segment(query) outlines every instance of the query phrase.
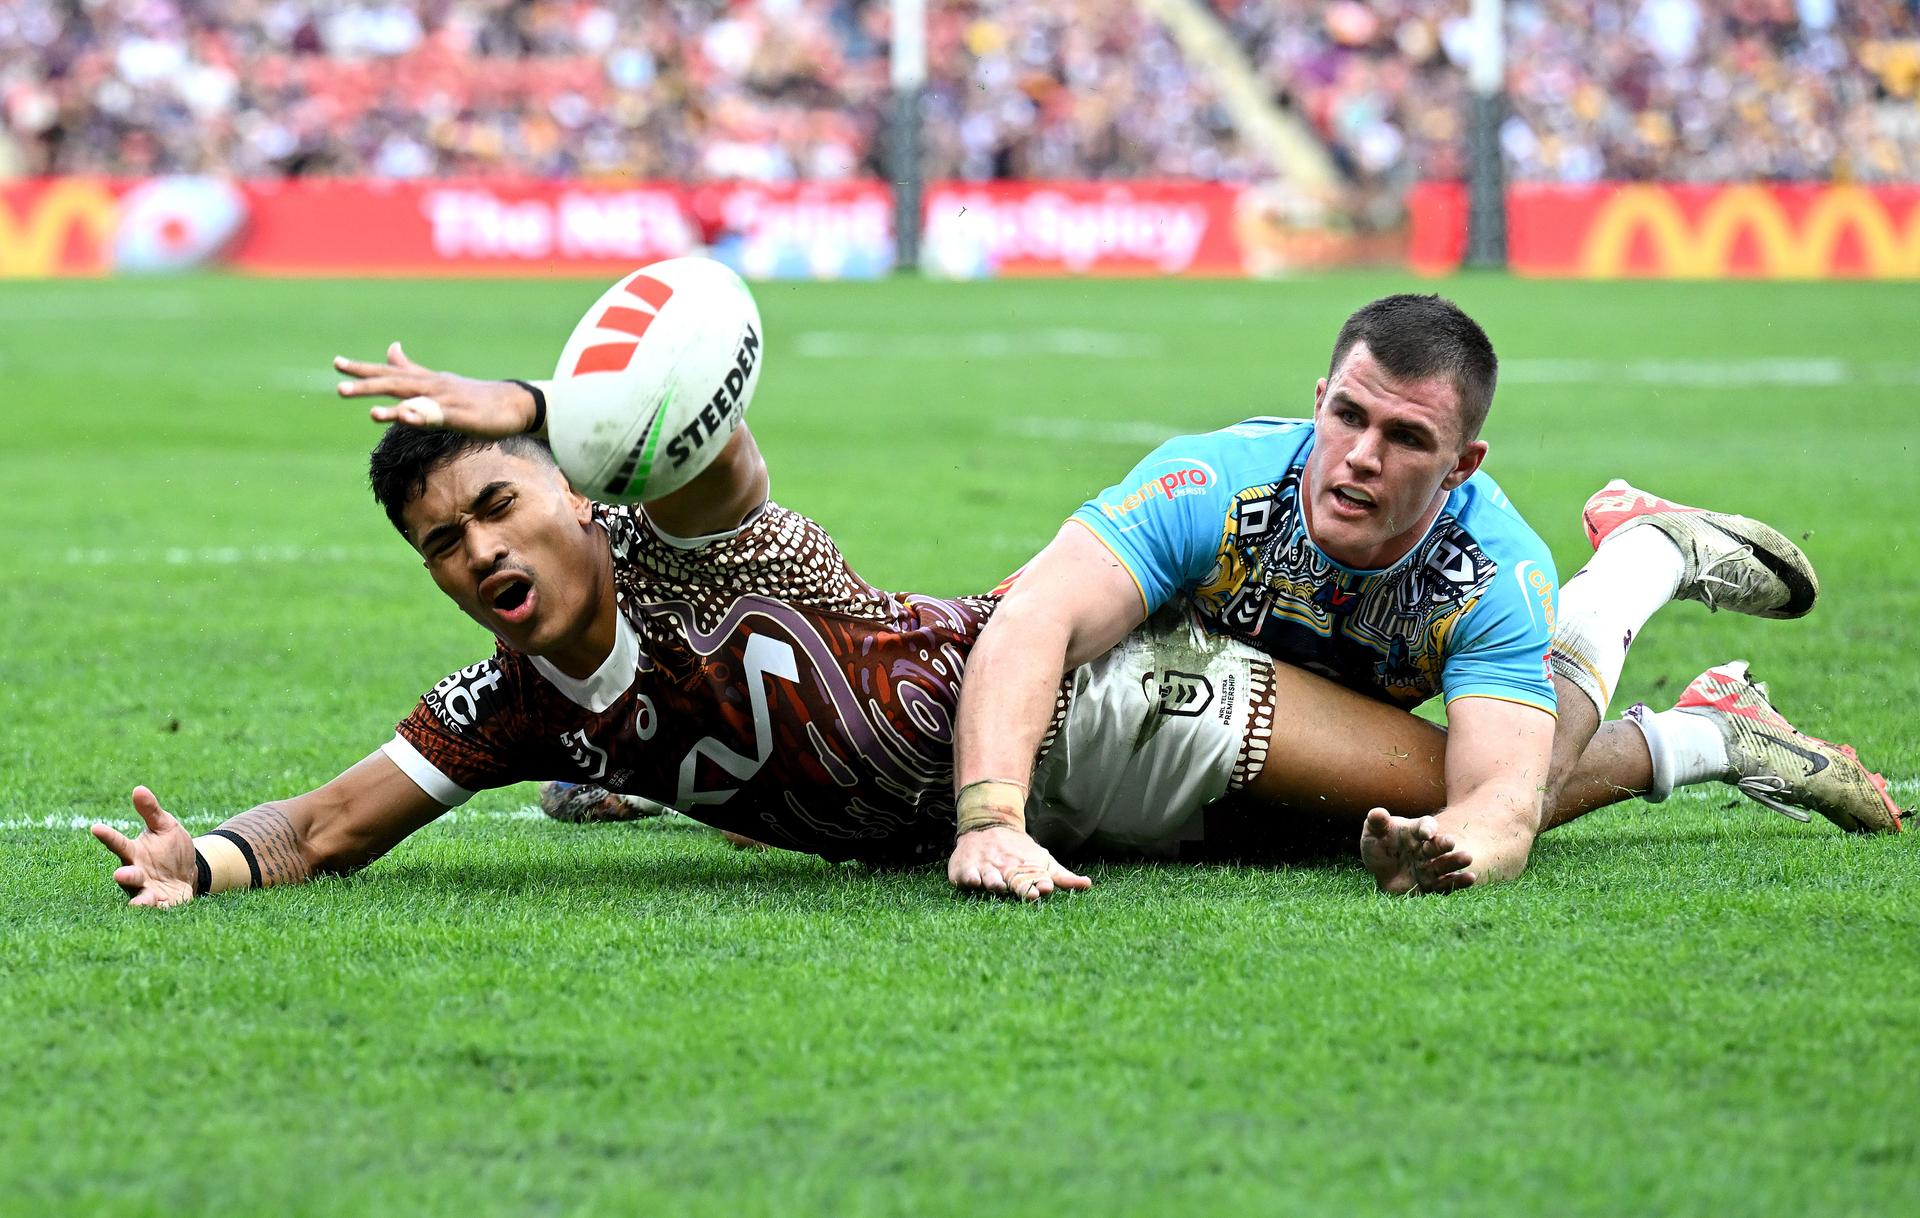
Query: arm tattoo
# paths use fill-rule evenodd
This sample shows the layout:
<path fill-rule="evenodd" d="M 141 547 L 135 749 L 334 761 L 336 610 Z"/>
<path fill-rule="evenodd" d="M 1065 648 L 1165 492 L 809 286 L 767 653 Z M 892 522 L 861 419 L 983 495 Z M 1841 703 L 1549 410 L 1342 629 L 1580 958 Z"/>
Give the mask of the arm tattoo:
<path fill-rule="evenodd" d="M 220 826 L 220 831 L 243 841 L 257 870 L 259 886 L 268 886 L 303 883 L 310 878 L 312 871 L 291 820 L 278 803 L 266 803 L 232 817 Z"/>

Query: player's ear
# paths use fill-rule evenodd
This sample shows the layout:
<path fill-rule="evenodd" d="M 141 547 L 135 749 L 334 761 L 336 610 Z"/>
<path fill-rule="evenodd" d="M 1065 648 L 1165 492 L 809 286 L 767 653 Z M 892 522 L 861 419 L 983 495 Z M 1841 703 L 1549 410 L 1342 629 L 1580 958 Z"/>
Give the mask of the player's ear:
<path fill-rule="evenodd" d="M 585 495 L 575 489 L 564 473 L 556 470 L 576 522 L 583 527 L 591 525 L 593 518 L 593 502 Z"/>
<path fill-rule="evenodd" d="M 1481 466 L 1489 450 L 1488 444 L 1483 440 L 1476 439 L 1467 444 L 1457 460 L 1456 464 L 1443 481 L 1442 489 L 1448 491 L 1455 489 L 1469 479 Z"/>
<path fill-rule="evenodd" d="M 1329 383 L 1328 379 L 1323 377 L 1317 381 L 1314 396 L 1314 415 L 1318 414 L 1322 405 Z"/>

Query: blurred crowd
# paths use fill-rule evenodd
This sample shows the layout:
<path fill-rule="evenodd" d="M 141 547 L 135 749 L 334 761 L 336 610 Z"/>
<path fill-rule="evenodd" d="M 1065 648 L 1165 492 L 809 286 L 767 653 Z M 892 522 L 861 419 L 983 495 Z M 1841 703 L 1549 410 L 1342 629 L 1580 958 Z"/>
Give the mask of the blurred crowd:
<path fill-rule="evenodd" d="M 1190 65 L 1165 28 L 1128 0 L 930 0 L 928 31 L 930 83 L 925 122 L 928 176 L 971 180 L 1070 178 L 1169 177 L 1244 180 L 1264 174 L 1265 165 L 1240 142 L 1205 70 Z"/>
<path fill-rule="evenodd" d="M 5 0 L 0 5 L 0 173 L 228 172 L 245 176 L 368 174 L 394 178 L 503 175 L 786 181 L 885 175 L 889 0 Z M 1550 181 L 1787 179 L 1920 180 L 1920 0 L 1509 0 L 1508 115 L 1501 140 L 1513 178 Z M 1273 169 L 1239 139 L 1205 70 L 1190 63 L 1162 25 L 1131 0 L 929 0 L 925 172 L 942 178 L 1266 177 Z M 1460 176 L 1464 167 L 1465 70 L 1476 50 L 1463 0 L 1205 0 L 1227 26 L 1270 91 L 1321 135 L 1347 178 L 1387 203 L 1413 179 Z"/>
<path fill-rule="evenodd" d="M 1510 178 L 1535 181 L 1920 180 L 1920 2 L 1909 0 L 1507 0 L 1509 110 L 1500 137 Z M 1419 178 L 1458 178 L 1464 173 L 1467 72 L 1477 48 L 1467 0 L 1211 0 L 1275 95 L 1314 126 L 1353 181 L 1393 188 Z"/>
<path fill-rule="evenodd" d="M 515 175 L 777 181 L 883 175 L 890 16 L 888 0 L 6 0 L 0 12 L 0 130 L 10 134 L 16 172 L 141 174 L 217 170 L 244 175 L 369 174 L 392 177 Z M 1103 0 L 935 0 L 929 13 L 928 172 L 954 176 L 1249 176 L 1254 170 L 1208 91 L 1161 30 L 1129 4 Z"/>

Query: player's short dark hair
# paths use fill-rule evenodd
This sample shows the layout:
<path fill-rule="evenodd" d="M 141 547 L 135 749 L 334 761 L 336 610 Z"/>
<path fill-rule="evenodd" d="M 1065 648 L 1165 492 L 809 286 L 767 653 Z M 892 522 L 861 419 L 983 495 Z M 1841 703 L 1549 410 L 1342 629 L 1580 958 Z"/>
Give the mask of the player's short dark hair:
<path fill-rule="evenodd" d="M 555 464 L 548 442 L 533 435 L 518 435 L 500 438 L 481 438 L 450 430 L 418 428 L 404 424 L 391 424 L 373 450 L 369 460 L 369 481 L 374 496 L 384 509 L 391 523 L 404 537 L 408 536 L 402 513 L 407 505 L 424 493 L 430 475 L 441 466 L 464 455 L 493 446 L 517 456 Z"/>
<path fill-rule="evenodd" d="M 1490 408 L 1497 382 L 1498 362 L 1492 344 L 1482 328 L 1454 303 L 1438 295 L 1398 294 L 1379 298 L 1349 316 L 1336 339 L 1328 375 L 1331 379 L 1354 346 L 1363 342 L 1384 371 L 1399 380 L 1419 380 L 1444 375 L 1452 383 L 1460 403 L 1461 444 L 1476 439 Z"/>

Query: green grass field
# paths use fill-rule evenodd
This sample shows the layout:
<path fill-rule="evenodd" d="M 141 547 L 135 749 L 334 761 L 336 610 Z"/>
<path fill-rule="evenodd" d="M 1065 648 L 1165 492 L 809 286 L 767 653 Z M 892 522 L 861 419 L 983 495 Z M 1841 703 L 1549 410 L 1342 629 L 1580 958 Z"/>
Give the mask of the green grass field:
<path fill-rule="evenodd" d="M 376 354 L 395 336 L 422 362 L 488 375 L 539 375 L 598 284 L 270 282 L 207 280 L 0 285 L 0 543 L 0 1213 L 1288 1213 L 1891 1215 L 1919 1213 L 1920 843 L 1796 825 L 1723 792 L 1611 809 L 1544 839 L 1521 882 L 1446 899 L 1385 899 L 1352 864 L 1265 870 L 1101 865 L 1093 891 L 1034 908 L 954 897 L 938 873 L 876 874 L 796 855 L 736 852 L 684 825 L 560 826 L 529 813 L 530 788 L 487 794 L 353 879 L 217 898 L 164 915 L 125 909 L 86 821 L 132 822 L 126 791 L 144 781 L 198 830 L 264 798 L 306 790 L 381 743 L 421 690 L 490 646 L 433 588 L 363 487 L 373 427 L 331 395 L 330 355 Z M 1920 285 L 1606 285 L 1463 279 L 1444 286 L 1488 326 L 1506 361 L 1488 466 L 1553 546 L 1564 576 L 1582 561 L 1577 507 L 1608 476 L 1763 516 L 1804 537 L 1826 587 L 1815 615 L 1789 624 L 1666 609 L 1636 648 L 1619 702 L 1669 700 L 1706 665 L 1745 655 L 1803 727 L 1857 744 L 1906 804 L 1920 803 L 1920 346 Z M 983 590 L 1045 542 L 1061 518 L 1164 435 L 1306 410 L 1340 318 L 1401 279 L 1342 277 L 1289 283 L 1107 282 L 762 286 L 770 358 L 753 417 L 779 500 L 826 523 L 868 579 L 933 594 Z"/>

